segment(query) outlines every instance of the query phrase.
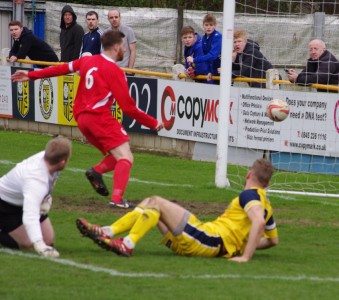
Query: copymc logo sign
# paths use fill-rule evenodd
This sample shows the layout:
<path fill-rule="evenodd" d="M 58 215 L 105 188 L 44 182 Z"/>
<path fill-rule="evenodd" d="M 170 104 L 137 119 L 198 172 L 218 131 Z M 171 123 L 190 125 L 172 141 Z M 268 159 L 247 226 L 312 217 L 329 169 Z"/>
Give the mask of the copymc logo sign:
<path fill-rule="evenodd" d="M 334 110 L 334 121 L 335 127 L 337 131 L 338 135 L 339 133 L 339 100 L 337 100 Z"/>
<path fill-rule="evenodd" d="M 161 100 L 161 115 L 162 121 L 166 130 L 171 130 L 174 124 L 176 116 L 181 119 L 185 119 L 191 121 L 193 127 L 198 126 L 201 128 L 203 128 L 205 122 L 218 122 L 217 109 L 219 104 L 219 100 L 206 99 L 198 97 L 179 95 L 177 99 L 173 90 L 171 86 L 166 86 L 162 95 Z"/>
<path fill-rule="evenodd" d="M 173 89 L 169 86 L 167 86 L 164 91 L 161 100 L 161 115 L 162 121 L 166 130 L 170 130 L 173 127 L 175 119 L 175 110 L 176 104 L 175 97 Z M 168 113 L 169 118 L 167 118 L 166 113 L 167 111 Z"/>

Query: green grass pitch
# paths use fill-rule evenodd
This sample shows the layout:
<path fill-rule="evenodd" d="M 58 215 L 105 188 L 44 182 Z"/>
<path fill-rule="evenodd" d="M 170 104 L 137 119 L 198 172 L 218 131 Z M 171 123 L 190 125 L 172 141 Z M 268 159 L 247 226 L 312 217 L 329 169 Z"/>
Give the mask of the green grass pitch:
<path fill-rule="evenodd" d="M 334 299 L 339 293 L 339 262 L 338 258 L 339 242 L 339 199 L 328 199 L 317 197 L 270 195 L 279 232 L 280 244 L 270 250 L 258 251 L 248 264 L 234 264 L 222 258 L 193 258 L 176 256 L 160 243 L 161 235 L 155 229 L 141 241 L 131 258 L 119 257 L 98 247 L 88 239 L 81 237 L 75 226 L 75 219 L 81 216 L 100 224 L 110 224 L 125 211 L 111 209 L 106 205 L 109 199 L 96 194 L 84 177 L 84 171 L 100 159 L 100 153 L 89 145 L 73 142 L 73 153 L 69 166 L 61 175 L 54 190 L 53 205 L 50 216 L 56 232 L 56 246 L 62 257 L 55 260 L 43 259 L 31 252 L 17 252 L 0 248 L 0 299 L 320 299 Z M 246 169 L 229 166 L 232 189 L 218 189 L 214 187 L 215 164 L 136 152 L 131 179 L 125 196 L 134 202 L 155 194 L 180 202 L 204 220 L 212 219 L 222 212 L 241 187 Z M 0 177 L 17 162 L 43 149 L 50 136 L 6 131 L 0 131 Z M 305 178 L 304 174 L 284 174 L 283 179 L 299 184 Z M 338 177 L 324 176 L 322 180 L 334 182 Z M 105 180 L 109 188 L 111 178 L 107 176 Z M 282 177 L 276 174 L 275 183 Z"/>

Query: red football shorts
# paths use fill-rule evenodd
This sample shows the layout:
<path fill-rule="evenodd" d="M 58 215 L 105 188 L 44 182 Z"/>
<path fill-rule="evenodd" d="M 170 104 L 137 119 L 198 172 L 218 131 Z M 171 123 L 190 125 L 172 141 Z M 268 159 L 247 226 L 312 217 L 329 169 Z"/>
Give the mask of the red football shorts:
<path fill-rule="evenodd" d="M 81 113 L 77 119 L 78 127 L 82 133 L 90 143 L 101 151 L 105 155 L 112 149 L 116 148 L 124 143 L 129 141 L 129 137 L 124 129 L 120 123 L 109 113 L 102 113 L 98 114 L 94 113 Z"/>

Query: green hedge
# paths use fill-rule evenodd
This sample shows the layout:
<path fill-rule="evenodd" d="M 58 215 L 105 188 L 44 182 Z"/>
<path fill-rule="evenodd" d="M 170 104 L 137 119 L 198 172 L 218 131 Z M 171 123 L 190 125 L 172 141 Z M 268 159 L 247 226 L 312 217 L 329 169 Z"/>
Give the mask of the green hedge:
<path fill-rule="evenodd" d="M 100 0 L 83 0 L 79 1 L 75 0 L 73 1 L 69 1 L 66 3 L 74 3 L 94 5 L 100 5 L 120 7 L 147 7 L 154 8 L 152 7 L 163 8 L 177 8 L 180 6 L 186 9 L 202 10 L 217 11 L 221 11 L 223 7 L 223 1 L 217 0 L 207 0 L 209 1 L 203 0 L 108 0 L 104 1 Z M 66 2 L 64 1 L 60 1 L 56 0 L 56 2 Z"/>
<path fill-rule="evenodd" d="M 259 14 L 267 12 L 273 13 L 302 14 L 308 14 L 316 12 L 325 12 L 328 14 L 332 14 L 339 15 L 339 5 L 338 1 L 332 1 L 334 2 L 319 0 L 286 1 L 266 0 L 238 0 L 236 3 L 236 11 L 239 13 L 244 13 Z M 177 8 L 180 6 L 186 9 L 194 10 L 217 11 L 223 11 L 223 0 L 143 0 L 73 0 L 66 2 L 68 3 L 76 3 L 94 5 L 101 5 L 119 7 L 138 7 Z M 64 2 L 66 1 L 60 1 L 56 0 L 56 2 Z"/>

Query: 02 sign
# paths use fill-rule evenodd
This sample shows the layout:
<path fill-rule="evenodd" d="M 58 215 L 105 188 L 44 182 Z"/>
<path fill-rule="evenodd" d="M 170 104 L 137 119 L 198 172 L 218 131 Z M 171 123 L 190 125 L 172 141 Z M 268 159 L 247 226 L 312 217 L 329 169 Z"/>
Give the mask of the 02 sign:
<path fill-rule="evenodd" d="M 135 99 L 137 107 L 153 117 L 157 118 L 156 114 L 157 112 L 157 79 L 153 79 L 133 77 L 128 77 L 129 91 L 130 95 Z M 131 132 L 135 132 L 150 133 L 150 129 L 138 123 L 134 120 L 124 115 L 123 122 L 124 127 L 127 131 Z"/>

